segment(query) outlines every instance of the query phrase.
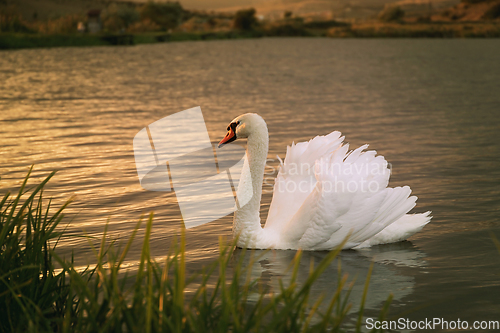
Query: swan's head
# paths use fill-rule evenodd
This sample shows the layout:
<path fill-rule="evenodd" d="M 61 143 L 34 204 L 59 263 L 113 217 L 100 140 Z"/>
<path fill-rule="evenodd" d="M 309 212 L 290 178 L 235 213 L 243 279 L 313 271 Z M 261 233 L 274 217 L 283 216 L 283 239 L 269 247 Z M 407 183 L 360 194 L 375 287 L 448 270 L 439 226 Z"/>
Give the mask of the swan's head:
<path fill-rule="evenodd" d="M 253 133 L 258 131 L 263 128 L 265 128 L 267 134 L 267 126 L 263 118 L 257 114 L 253 113 L 247 113 L 237 117 L 231 121 L 227 128 L 227 133 L 225 137 L 220 141 L 218 146 L 219 148 L 225 144 L 232 142 L 239 138 L 247 138 Z"/>

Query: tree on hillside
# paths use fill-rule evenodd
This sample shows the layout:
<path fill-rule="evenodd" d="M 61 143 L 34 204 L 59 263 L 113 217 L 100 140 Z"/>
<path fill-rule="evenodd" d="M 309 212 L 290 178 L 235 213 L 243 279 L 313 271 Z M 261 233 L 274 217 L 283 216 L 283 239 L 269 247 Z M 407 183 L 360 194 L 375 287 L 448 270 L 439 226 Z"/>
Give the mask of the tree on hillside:
<path fill-rule="evenodd" d="M 241 10 L 237 11 L 234 20 L 233 25 L 235 29 L 244 30 L 253 30 L 257 24 L 257 20 L 255 16 L 256 12 L 255 8 L 251 8 L 249 9 Z"/>
<path fill-rule="evenodd" d="M 475 3 L 490 2 L 493 0 L 461 0 L 462 3 L 474 4 Z"/>
<path fill-rule="evenodd" d="M 177 27 L 183 20 L 185 12 L 182 6 L 177 2 L 168 2 L 158 3 L 150 1 L 143 5 L 140 10 L 141 20 L 150 20 L 164 29 L 173 29 Z"/>
<path fill-rule="evenodd" d="M 500 2 L 491 6 L 484 14 L 482 18 L 488 20 L 492 20 L 500 18 Z"/>
<path fill-rule="evenodd" d="M 114 31 L 119 31 L 127 28 L 131 25 L 139 20 L 139 14 L 134 7 L 130 6 L 126 4 L 120 4 L 112 3 L 105 9 L 101 15 L 103 22 L 105 30 Z"/>
<path fill-rule="evenodd" d="M 401 20 L 404 17 L 405 13 L 399 6 L 394 6 L 390 5 L 392 6 L 387 6 L 379 15 L 378 17 L 380 21 L 387 22 L 392 22 Z"/>

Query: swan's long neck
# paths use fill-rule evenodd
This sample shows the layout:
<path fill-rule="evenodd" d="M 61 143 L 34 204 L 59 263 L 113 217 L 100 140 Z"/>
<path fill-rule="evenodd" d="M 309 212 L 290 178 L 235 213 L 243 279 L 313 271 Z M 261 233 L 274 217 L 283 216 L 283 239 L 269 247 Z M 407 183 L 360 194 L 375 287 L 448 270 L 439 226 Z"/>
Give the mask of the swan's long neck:
<path fill-rule="evenodd" d="M 244 166 L 241 178 L 243 181 L 250 171 L 252 189 L 248 188 L 250 183 L 240 182 L 239 186 L 246 186 L 247 188 L 239 188 L 238 191 L 243 190 L 246 192 L 252 190 L 253 194 L 249 202 L 237 210 L 234 215 L 233 226 L 233 235 L 238 237 L 238 246 L 243 247 L 248 246 L 253 248 L 258 247 L 257 243 L 261 236 L 262 230 L 260 218 L 260 201 L 261 201 L 264 172 L 267 157 L 269 140 L 267 125 L 263 121 L 261 126 L 256 127 L 252 133 L 248 136 L 247 147 L 248 168 Z"/>

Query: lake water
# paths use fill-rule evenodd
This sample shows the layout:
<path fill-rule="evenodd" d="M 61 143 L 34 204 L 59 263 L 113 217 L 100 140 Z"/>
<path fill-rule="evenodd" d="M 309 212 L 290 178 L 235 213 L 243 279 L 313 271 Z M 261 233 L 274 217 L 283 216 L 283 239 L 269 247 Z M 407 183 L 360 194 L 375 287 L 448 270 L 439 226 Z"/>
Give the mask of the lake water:
<path fill-rule="evenodd" d="M 175 194 L 145 191 L 140 186 L 135 168 L 132 141 L 136 133 L 145 126 L 165 116 L 199 105 L 202 109 L 211 141 L 215 143 L 221 139 L 230 120 L 245 112 L 258 112 L 268 123 L 270 138 L 268 181 L 272 180 L 277 155 L 284 157 L 287 145 L 336 130 L 342 131 L 352 148 L 367 143 L 392 164 L 391 186 L 409 185 L 419 198 L 414 212 L 432 211 L 433 221 L 407 242 L 341 253 L 343 271 L 356 280 L 351 298 L 355 308 L 359 305 L 364 280 L 371 262 L 374 266 L 366 313 L 366 317 L 375 317 L 389 293 L 395 294 L 390 312 L 391 318 L 430 319 L 481 321 L 500 320 L 500 255 L 491 238 L 500 234 L 500 40 L 384 40 L 284 39 L 191 42 L 118 47 L 65 48 L 0 51 L 0 169 L 2 193 L 19 185 L 31 164 L 36 164 L 31 184 L 37 183 L 52 170 L 59 170 L 44 193 L 59 205 L 72 196 L 76 198 L 67 211 L 67 234 L 100 237 L 108 220 L 110 237 L 121 241 L 127 239 L 141 215 L 154 211 L 155 215 L 151 245 L 153 255 L 159 260 L 166 255 L 174 236 L 180 234 L 182 224 Z M 217 257 L 219 236 L 231 237 L 232 215 L 187 231 L 187 260 L 190 271 L 195 271 Z M 290 275 L 285 270 L 295 251 L 269 251 L 253 266 L 253 272 L 272 288 L 277 288 L 277 278 Z M 79 264 L 93 263 L 90 247 L 85 238 L 64 238 L 59 247 L 60 254 L 68 255 L 73 251 Z M 315 295 L 333 293 L 338 266 L 335 262 L 320 279 L 314 290 Z M 320 261 L 326 252 L 305 253 L 300 278 L 307 276 L 310 260 Z M 133 268 L 140 254 L 141 234 L 126 263 Z M 272 195 L 266 192 L 261 205 L 264 221 Z"/>

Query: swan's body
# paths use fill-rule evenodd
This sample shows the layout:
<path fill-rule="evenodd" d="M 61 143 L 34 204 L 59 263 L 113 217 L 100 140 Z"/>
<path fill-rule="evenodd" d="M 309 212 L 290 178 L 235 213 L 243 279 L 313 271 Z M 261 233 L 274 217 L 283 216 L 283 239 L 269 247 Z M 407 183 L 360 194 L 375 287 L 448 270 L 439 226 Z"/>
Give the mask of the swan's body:
<path fill-rule="evenodd" d="M 266 224 L 262 228 L 260 217 L 260 205 L 264 170 L 268 151 L 268 130 L 265 122 L 258 114 L 244 114 L 234 119 L 228 127 L 228 133 L 219 146 L 239 138 L 248 138 L 247 147 L 247 157 L 248 165 L 244 165 L 237 191 L 238 196 L 251 193 L 251 199 L 234 213 L 233 235 L 238 237 L 238 246 L 259 249 L 284 249 L 329 250 L 337 247 L 347 238 L 344 249 L 402 241 L 419 231 L 431 220 L 430 213 L 407 215 L 415 205 L 417 197 L 408 195 L 412 192 L 408 186 L 392 188 L 387 187 L 390 174 L 387 164 L 383 156 L 376 156 L 376 151 L 363 151 L 367 145 L 348 153 L 348 144 L 343 145 L 343 138 L 340 132 L 335 131 L 325 136 L 318 136 L 308 142 L 304 142 L 288 147 L 285 160 L 281 164 L 275 183 L 273 196 Z"/>

